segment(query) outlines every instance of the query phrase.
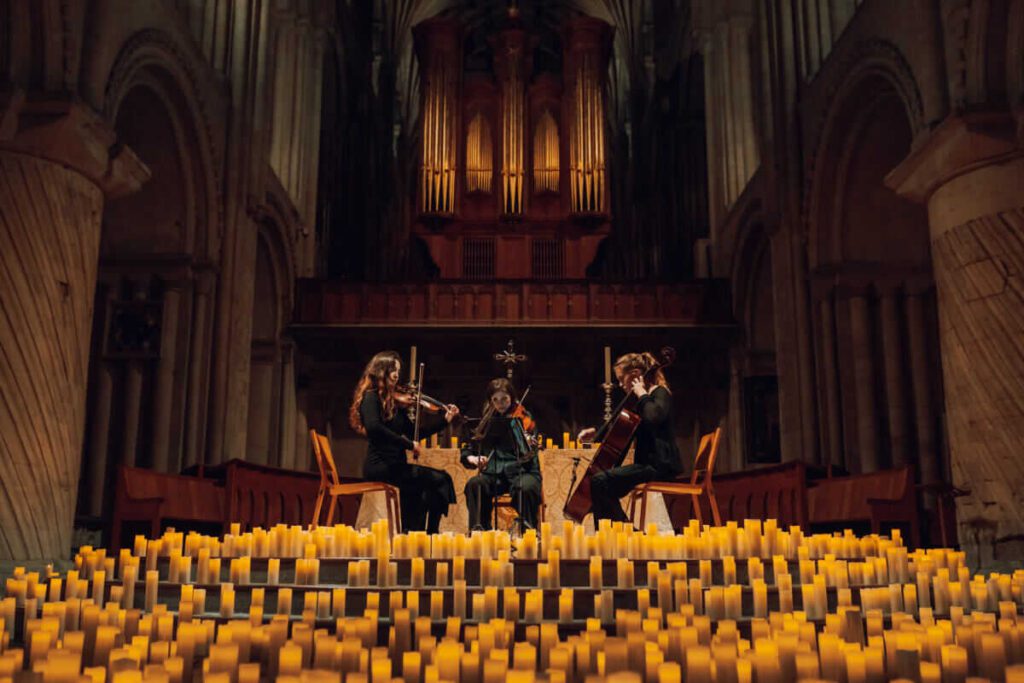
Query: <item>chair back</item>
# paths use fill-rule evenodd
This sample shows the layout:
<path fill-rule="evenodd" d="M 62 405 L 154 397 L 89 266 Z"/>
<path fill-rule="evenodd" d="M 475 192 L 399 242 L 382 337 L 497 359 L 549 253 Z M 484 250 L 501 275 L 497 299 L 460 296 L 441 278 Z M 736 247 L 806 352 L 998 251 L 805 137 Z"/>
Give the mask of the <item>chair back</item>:
<path fill-rule="evenodd" d="M 335 461 L 332 452 L 329 439 L 323 434 L 317 434 L 320 445 L 320 449 L 321 457 L 326 465 L 326 469 L 329 474 L 331 485 L 340 485 L 340 479 L 337 470 Z"/>
<path fill-rule="evenodd" d="M 321 450 L 319 435 L 315 429 L 310 429 L 309 431 L 315 458 L 320 475 L 320 489 L 327 488 L 329 485 L 328 475 Z"/>
<path fill-rule="evenodd" d="M 719 441 L 721 433 L 721 426 L 712 432 L 704 434 L 701 438 L 695 455 L 693 469 L 691 476 L 691 484 L 697 485 L 700 472 L 704 472 L 703 485 L 707 488 L 711 489 L 714 466 L 717 456 Z"/>

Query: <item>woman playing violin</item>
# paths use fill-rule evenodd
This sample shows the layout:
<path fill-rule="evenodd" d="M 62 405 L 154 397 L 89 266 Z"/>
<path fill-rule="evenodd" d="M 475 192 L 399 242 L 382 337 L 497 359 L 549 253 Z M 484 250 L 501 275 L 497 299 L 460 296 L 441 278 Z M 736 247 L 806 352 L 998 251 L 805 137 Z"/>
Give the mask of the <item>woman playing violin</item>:
<path fill-rule="evenodd" d="M 519 402 L 514 388 L 509 380 L 500 378 L 491 381 L 487 387 L 487 400 L 482 418 L 472 436 L 472 446 L 463 450 L 461 461 L 466 468 L 479 468 L 479 473 L 467 482 L 465 489 L 470 529 L 489 529 L 494 497 L 509 492 L 512 504 L 527 528 L 536 528 L 541 497 L 541 475 L 537 455 L 537 442 L 536 429 L 530 414 Z"/>
<path fill-rule="evenodd" d="M 411 451 L 418 457 L 421 445 L 413 441 L 414 427 L 405 410 L 416 400 L 412 395 L 398 391 L 398 380 L 402 366 L 398 353 L 385 351 L 375 355 L 367 365 L 355 390 L 349 416 L 350 424 L 356 432 L 366 436 L 369 443 L 363 470 L 364 479 L 389 483 L 399 488 L 403 531 L 417 530 L 438 533 L 441 518 L 456 499 L 451 476 L 444 471 L 406 462 L 406 451 Z M 427 437 L 442 430 L 460 412 L 455 405 L 446 405 L 443 419 L 419 431 L 421 437 Z"/>
<path fill-rule="evenodd" d="M 617 467 L 595 474 L 591 480 L 592 510 L 595 520 L 607 518 L 616 521 L 629 521 L 618 501 L 638 484 L 649 481 L 675 478 L 683 470 L 675 440 L 671 421 L 672 399 L 668 384 L 660 368 L 652 373 L 648 372 L 659 364 L 651 353 L 626 353 L 615 361 L 614 372 L 623 391 L 634 393 L 638 399 L 636 411 L 642 418 L 634 437 L 635 447 L 633 464 Z M 580 431 L 578 441 L 593 441 L 597 430 L 589 428 Z M 603 436 L 596 434 L 597 441 Z"/>

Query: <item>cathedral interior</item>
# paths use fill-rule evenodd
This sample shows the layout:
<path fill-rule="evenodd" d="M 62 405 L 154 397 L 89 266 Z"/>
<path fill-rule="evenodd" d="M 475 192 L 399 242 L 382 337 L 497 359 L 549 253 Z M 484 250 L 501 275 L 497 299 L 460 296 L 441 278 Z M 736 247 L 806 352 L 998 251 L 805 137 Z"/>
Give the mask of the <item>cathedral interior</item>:
<path fill-rule="evenodd" d="M 1024 35 L 1024 0 L 0 0 L 0 578 L 0 681 L 207 681 L 310 680 L 558 683 L 811 680 L 1024 681 Z M 684 473 L 631 491 L 628 522 L 573 518 L 567 501 L 605 451 L 576 437 L 583 428 L 617 420 L 619 358 L 667 348 L 673 438 Z M 451 472 L 456 497 L 436 534 L 403 523 L 388 484 L 366 483 L 367 437 L 350 420 L 363 367 L 382 350 L 397 351 L 406 388 L 461 413 L 437 434 L 413 439 L 427 465 Z M 494 500 L 494 531 L 469 528 L 464 426 L 488 412 L 486 386 L 507 377 L 536 423 L 542 523 L 525 531 L 520 508 Z"/>

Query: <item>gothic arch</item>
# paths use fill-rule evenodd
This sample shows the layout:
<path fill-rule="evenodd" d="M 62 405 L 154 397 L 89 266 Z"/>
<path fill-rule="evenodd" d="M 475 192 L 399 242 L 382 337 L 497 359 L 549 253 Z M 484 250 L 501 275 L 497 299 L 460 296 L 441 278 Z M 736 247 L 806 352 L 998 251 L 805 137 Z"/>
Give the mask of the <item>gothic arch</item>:
<path fill-rule="evenodd" d="M 194 73 L 183 60 L 172 39 L 160 31 L 146 30 L 133 35 L 121 48 L 106 80 L 102 113 L 108 121 L 115 122 L 126 98 L 137 88 L 146 88 L 161 100 L 173 127 L 177 152 L 182 164 L 189 209 L 185 226 L 186 242 L 194 262 L 216 264 L 223 230 L 223 203 L 221 199 L 219 177 L 220 160 L 207 109 L 195 85 Z"/>
<path fill-rule="evenodd" d="M 846 77 L 838 83 L 828 99 L 829 105 L 812 129 L 813 146 L 807 158 L 804 227 L 807 238 L 809 262 L 812 268 L 842 260 L 843 212 L 851 206 L 848 202 L 850 173 L 855 161 L 861 158 L 859 144 L 877 123 L 880 110 L 907 129 L 905 155 L 926 126 L 923 117 L 920 95 L 909 68 L 895 47 L 887 43 L 874 42 L 868 44 L 859 51 L 861 57 L 846 70 Z M 893 159 L 893 167 L 902 159 Z"/>

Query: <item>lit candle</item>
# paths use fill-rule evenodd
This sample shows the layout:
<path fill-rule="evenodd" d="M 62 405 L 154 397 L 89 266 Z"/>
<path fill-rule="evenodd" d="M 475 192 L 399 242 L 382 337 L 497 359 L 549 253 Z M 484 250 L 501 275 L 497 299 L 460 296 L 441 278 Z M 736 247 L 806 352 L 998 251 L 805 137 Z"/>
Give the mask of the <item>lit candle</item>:
<path fill-rule="evenodd" d="M 604 579 L 602 576 L 602 572 L 605 568 L 600 556 L 590 557 L 590 587 L 598 589 L 602 588 L 604 584 Z"/>
<path fill-rule="evenodd" d="M 779 598 L 779 611 L 784 614 L 793 612 L 792 576 L 788 573 L 775 575 Z"/>
<path fill-rule="evenodd" d="M 453 607 L 453 616 L 461 618 L 465 618 L 466 614 L 466 581 L 462 579 L 454 580 Z"/>
<path fill-rule="evenodd" d="M 563 448 L 568 449 L 570 437 L 569 432 L 563 432 L 563 439 L 562 444 Z"/>
<path fill-rule="evenodd" d="M 267 579 L 266 583 L 269 585 L 277 585 L 280 580 L 280 558 L 271 558 L 268 560 Z"/>
<path fill-rule="evenodd" d="M 574 618 L 573 603 L 573 590 L 570 588 L 563 588 L 559 596 L 559 618 L 562 623 L 572 622 Z"/>
<path fill-rule="evenodd" d="M 417 347 L 413 345 L 410 350 L 409 380 L 410 383 L 415 383 L 417 379 Z"/>
<path fill-rule="evenodd" d="M 228 583 L 221 584 L 220 607 L 220 615 L 222 618 L 229 619 L 233 617 L 235 605 L 235 592 L 232 584 Z"/>
<path fill-rule="evenodd" d="M 454 449 L 458 449 L 459 447 L 459 441 L 458 437 L 454 436 L 452 437 L 451 438 L 451 448 Z"/>
<path fill-rule="evenodd" d="M 422 588 L 425 583 L 425 563 L 423 557 L 414 557 L 411 561 L 411 576 L 410 585 L 414 588 Z"/>
<path fill-rule="evenodd" d="M 768 618 L 767 587 L 765 583 L 762 579 L 755 579 L 753 583 L 753 592 L 754 614 L 754 618 Z"/>
<path fill-rule="evenodd" d="M 531 623 L 538 623 L 542 620 L 543 610 L 543 592 L 539 589 L 534 589 L 527 592 L 524 608 L 524 621 Z"/>
<path fill-rule="evenodd" d="M 146 571 L 145 588 L 145 611 L 151 613 L 157 601 L 157 595 L 159 578 L 158 571 L 154 569 Z"/>

